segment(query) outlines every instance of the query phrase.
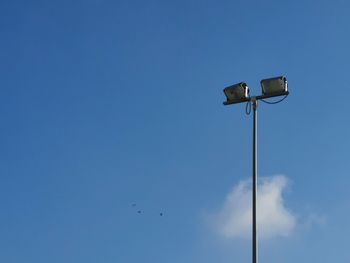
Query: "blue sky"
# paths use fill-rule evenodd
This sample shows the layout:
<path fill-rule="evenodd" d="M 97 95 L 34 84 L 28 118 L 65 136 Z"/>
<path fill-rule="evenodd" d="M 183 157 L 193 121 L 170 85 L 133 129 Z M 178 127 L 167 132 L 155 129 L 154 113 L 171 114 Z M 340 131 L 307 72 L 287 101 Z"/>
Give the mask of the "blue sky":
<path fill-rule="evenodd" d="M 219 213 L 232 189 L 251 175 L 251 116 L 245 116 L 243 104 L 224 108 L 222 88 L 234 83 L 246 80 L 253 94 L 260 94 L 260 79 L 281 75 L 287 75 L 291 94 L 283 103 L 276 105 L 259 104 L 259 176 L 284 175 L 289 183 L 283 193 L 284 206 L 296 217 L 296 225 L 288 236 L 271 238 L 260 242 L 260 262 L 349 262 L 348 248 L 349 220 L 349 156 L 348 90 L 350 4 L 345 1 L 121 1 L 86 0 L 82 1 L 1 1 L 0 6 L 1 51 L 0 104 L 1 127 L 0 132 L 0 234 L 0 262 L 104 262 L 204 262 L 250 262 L 250 240 L 235 237 L 223 239 L 209 221 Z"/>

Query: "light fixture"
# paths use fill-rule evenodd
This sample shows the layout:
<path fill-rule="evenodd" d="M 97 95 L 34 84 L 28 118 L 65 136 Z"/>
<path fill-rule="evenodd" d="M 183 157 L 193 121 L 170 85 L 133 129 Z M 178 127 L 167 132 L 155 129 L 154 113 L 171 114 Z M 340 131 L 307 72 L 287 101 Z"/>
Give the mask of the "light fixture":
<path fill-rule="evenodd" d="M 278 77 L 261 80 L 261 82 L 262 92 L 264 96 L 277 95 L 282 95 L 288 93 L 288 87 L 287 80 L 285 76 L 280 76 Z"/>
<path fill-rule="evenodd" d="M 242 102 L 250 100 L 249 99 L 249 89 L 246 83 L 244 82 L 240 82 L 242 83 L 235 84 L 227 87 L 223 90 L 227 100 L 224 104 L 230 104 Z"/>

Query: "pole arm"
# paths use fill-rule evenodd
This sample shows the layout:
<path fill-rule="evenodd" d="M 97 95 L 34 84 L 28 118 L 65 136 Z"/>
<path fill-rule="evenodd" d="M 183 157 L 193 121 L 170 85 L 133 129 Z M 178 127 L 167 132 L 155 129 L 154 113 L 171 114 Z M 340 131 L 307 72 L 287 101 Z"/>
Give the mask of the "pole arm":
<path fill-rule="evenodd" d="M 266 95 L 254 96 L 244 99 L 236 101 L 227 101 L 223 102 L 223 105 L 228 105 L 240 103 L 245 102 L 252 102 L 252 104 L 254 100 L 256 101 L 265 99 L 270 98 L 281 96 L 285 96 L 289 95 L 289 92 L 287 90 L 286 92 L 280 93 L 281 92 L 277 93 L 271 94 Z"/>

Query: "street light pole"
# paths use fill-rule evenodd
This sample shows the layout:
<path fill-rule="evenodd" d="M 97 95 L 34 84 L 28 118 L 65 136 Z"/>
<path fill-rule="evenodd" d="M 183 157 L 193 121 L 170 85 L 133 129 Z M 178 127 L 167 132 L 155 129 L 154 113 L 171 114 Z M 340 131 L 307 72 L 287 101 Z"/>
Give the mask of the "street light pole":
<path fill-rule="evenodd" d="M 262 101 L 269 104 L 275 104 L 280 102 L 284 100 L 289 94 L 288 89 L 287 80 L 285 76 L 280 76 L 275 78 L 265 79 L 261 81 L 262 91 L 262 95 L 256 96 L 250 96 L 249 92 L 249 88 L 245 82 L 241 82 L 227 87 L 223 90 L 227 99 L 223 104 L 228 105 L 240 103 L 249 103 L 249 106 L 253 106 L 253 158 L 252 185 L 252 263 L 258 263 L 258 249 L 257 226 L 257 114 L 258 100 Z M 271 102 L 264 99 L 281 96 L 285 96 L 278 101 Z"/>
<path fill-rule="evenodd" d="M 253 166 L 252 183 L 253 181 L 252 188 L 252 261 L 253 263 L 257 263 L 258 261 L 258 250 L 257 229 L 257 219 L 256 215 L 257 215 L 256 211 L 257 205 L 257 108 L 258 104 L 256 98 L 253 98 L 251 102 L 253 107 Z"/>

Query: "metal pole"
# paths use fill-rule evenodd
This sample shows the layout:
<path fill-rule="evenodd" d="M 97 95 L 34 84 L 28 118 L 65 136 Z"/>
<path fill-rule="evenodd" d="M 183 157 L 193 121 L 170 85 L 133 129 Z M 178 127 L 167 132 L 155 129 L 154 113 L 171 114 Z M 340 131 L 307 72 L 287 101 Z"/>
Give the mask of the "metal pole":
<path fill-rule="evenodd" d="M 252 182 L 253 180 L 252 189 L 252 261 L 253 263 L 257 263 L 258 261 L 258 250 L 257 229 L 257 216 L 256 212 L 257 200 L 257 106 L 258 106 L 256 98 L 252 98 L 253 114 L 253 171 Z"/>

